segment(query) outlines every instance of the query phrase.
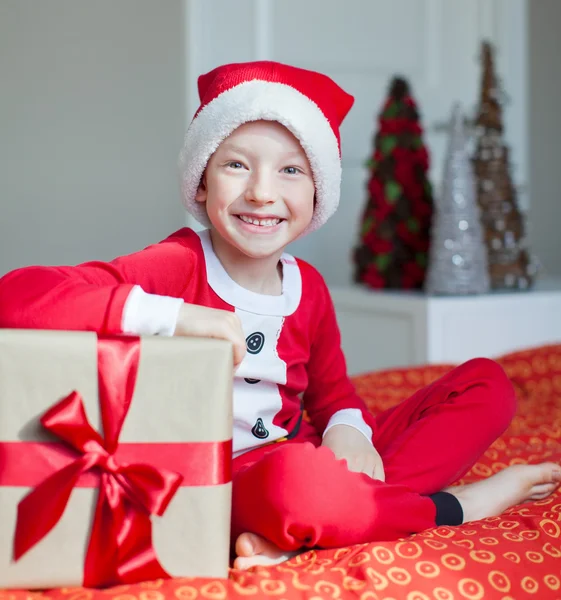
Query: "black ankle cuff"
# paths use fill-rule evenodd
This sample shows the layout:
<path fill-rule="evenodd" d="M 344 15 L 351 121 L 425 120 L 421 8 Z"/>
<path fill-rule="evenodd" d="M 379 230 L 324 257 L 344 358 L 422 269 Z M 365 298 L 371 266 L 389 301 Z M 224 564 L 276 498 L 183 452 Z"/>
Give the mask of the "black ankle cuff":
<path fill-rule="evenodd" d="M 447 525 L 452 526 L 463 524 L 463 511 L 460 503 L 456 497 L 450 493 L 441 491 L 431 495 L 429 497 L 435 505 L 436 509 L 436 514 L 435 521 L 437 526 Z"/>

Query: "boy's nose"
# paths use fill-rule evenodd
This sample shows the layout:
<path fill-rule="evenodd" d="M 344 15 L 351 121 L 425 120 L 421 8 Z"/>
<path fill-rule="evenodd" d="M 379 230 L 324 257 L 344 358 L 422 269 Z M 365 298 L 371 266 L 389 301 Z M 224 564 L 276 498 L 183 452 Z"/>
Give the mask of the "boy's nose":
<path fill-rule="evenodd" d="M 252 178 L 247 187 L 246 194 L 246 201 L 259 204 L 265 204 L 274 203 L 276 199 L 276 195 L 273 184 L 268 176 L 260 175 Z"/>

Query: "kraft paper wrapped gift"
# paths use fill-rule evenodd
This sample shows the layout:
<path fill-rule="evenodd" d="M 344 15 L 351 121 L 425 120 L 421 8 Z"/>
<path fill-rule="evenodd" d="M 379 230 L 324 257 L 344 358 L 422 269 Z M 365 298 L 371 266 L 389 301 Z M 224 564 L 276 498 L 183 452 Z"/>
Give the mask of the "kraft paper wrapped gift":
<path fill-rule="evenodd" d="M 228 570 L 231 502 L 232 350 L 230 343 L 217 340 L 187 338 L 129 337 L 100 337 L 88 332 L 0 330 L 0 588 L 47 588 L 65 586 L 101 587 L 158 578 L 183 576 L 226 577 Z"/>

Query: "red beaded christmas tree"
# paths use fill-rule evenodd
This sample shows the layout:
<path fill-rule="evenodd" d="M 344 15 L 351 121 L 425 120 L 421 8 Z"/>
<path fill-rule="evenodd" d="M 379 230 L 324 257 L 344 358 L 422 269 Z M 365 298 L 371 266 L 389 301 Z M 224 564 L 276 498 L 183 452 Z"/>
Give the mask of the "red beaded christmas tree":
<path fill-rule="evenodd" d="M 396 78 L 391 82 L 389 95 L 378 118 L 379 128 L 375 138 L 375 149 L 370 165 L 370 176 L 368 184 L 369 197 L 362 218 L 359 244 L 354 253 L 355 271 L 355 280 L 376 289 L 387 288 L 407 289 L 422 288 L 425 277 L 433 208 L 432 187 L 427 177 L 429 158 L 427 150 L 423 143 L 419 113 L 407 82 L 401 78 Z"/>

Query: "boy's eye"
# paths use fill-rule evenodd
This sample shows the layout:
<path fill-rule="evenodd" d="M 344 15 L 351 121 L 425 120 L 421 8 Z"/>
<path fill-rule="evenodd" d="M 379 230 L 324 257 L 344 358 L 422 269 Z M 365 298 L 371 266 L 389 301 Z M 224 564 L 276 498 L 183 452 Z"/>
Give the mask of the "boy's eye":
<path fill-rule="evenodd" d="M 227 166 L 234 169 L 242 169 L 243 167 L 242 163 L 238 161 L 232 161 L 228 163 Z"/>
<path fill-rule="evenodd" d="M 285 167 L 282 171 L 288 174 L 296 174 L 301 172 L 301 170 L 299 168 L 292 166 L 288 167 Z"/>

